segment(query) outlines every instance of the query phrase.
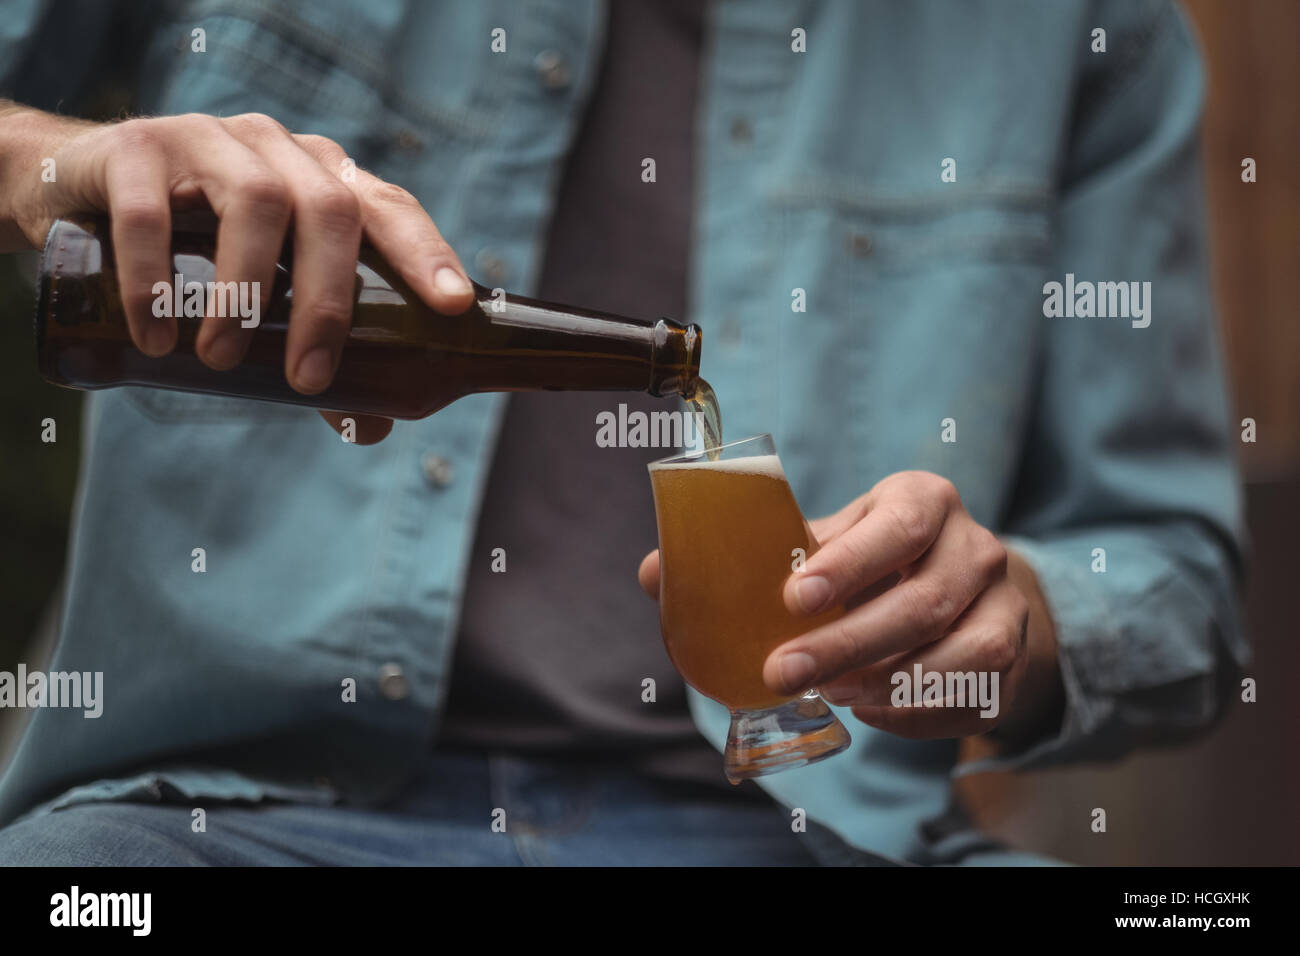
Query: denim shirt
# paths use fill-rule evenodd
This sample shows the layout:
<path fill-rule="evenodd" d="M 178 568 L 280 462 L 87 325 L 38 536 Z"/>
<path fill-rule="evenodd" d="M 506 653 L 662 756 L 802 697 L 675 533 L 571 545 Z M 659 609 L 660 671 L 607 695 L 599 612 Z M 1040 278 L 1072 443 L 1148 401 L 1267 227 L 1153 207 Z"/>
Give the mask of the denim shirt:
<path fill-rule="evenodd" d="M 1231 424 L 1209 295 L 1197 139 L 1204 80 L 1190 31 L 1168 2 L 1061 3 L 997 0 L 919 4 L 719 0 L 710 7 L 697 128 L 697 203 L 689 316 L 705 328 L 703 372 L 723 399 L 728 437 L 773 432 L 795 495 L 809 517 L 833 512 L 894 471 L 923 468 L 953 480 L 973 518 L 1003 535 L 1036 570 L 1055 623 L 1067 702 L 1063 725 L 1026 748 L 956 770 L 958 742 L 901 740 L 840 714 L 855 739 L 846 755 L 759 780 L 769 793 L 863 848 L 913 862 L 953 859 L 957 837 L 936 837 L 955 773 L 1102 759 L 1209 724 L 1221 707 L 1223 679 L 1247 658 L 1236 599 L 1243 535 Z M 505 399 L 473 395 L 369 448 L 345 444 L 307 409 L 124 387 L 90 399 L 60 638 L 50 670 L 104 671 L 103 717 L 52 709 L 35 711 L 0 787 L 0 821 L 92 799 L 377 799 L 394 790 L 434 743 L 468 564 L 477 513 Z M 434 3 L 405 0 L 202 0 L 167 5 L 143 22 L 139 106 L 146 113 L 265 111 L 294 130 L 333 137 L 358 164 L 413 191 L 479 281 L 527 294 L 535 284 L 556 183 L 599 60 L 605 8 L 594 0 Z M 122 10 L 109 4 L 8 0 L 0 5 L 0 92 L 45 107 L 95 84 L 96 38 Z M 1044 315 L 1044 284 L 1150 281 L 1150 322 Z M 692 691 L 691 711 L 704 736 L 723 747 L 726 711 Z M 356 679 L 357 701 L 343 702 L 341 681 Z M 191 551 L 202 547 L 207 571 L 193 572 Z M 1096 27 L 1106 30 L 1106 52 L 1093 52 Z"/>

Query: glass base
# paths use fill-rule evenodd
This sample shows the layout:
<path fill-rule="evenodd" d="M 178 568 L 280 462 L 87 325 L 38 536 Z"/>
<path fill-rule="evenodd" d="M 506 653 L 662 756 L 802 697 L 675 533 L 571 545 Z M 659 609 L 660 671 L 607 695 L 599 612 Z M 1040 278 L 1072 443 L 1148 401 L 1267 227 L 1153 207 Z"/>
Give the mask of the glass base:
<path fill-rule="evenodd" d="M 759 711 L 733 711 L 724 757 L 724 771 L 730 783 L 737 784 L 742 780 L 808 765 L 843 751 L 852 743 L 848 731 L 820 697 L 812 693 L 774 708 Z"/>

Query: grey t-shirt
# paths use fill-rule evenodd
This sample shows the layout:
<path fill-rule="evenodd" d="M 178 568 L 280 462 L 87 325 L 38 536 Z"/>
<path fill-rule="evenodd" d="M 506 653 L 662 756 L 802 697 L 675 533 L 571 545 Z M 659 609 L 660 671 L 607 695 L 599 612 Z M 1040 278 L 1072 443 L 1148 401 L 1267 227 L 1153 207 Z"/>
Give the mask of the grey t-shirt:
<path fill-rule="evenodd" d="M 657 605 L 636 584 L 638 562 L 658 541 L 646 463 L 669 453 L 662 449 L 601 448 L 596 445 L 596 413 L 627 403 L 629 410 L 675 408 L 672 402 L 635 393 L 518 393 L 511 395 L 479 520 L 440 745 L 617 761 L 665 778 L 702 780 L 725 786 L 720 755 L 699 735 L 687 711 L 685 687 L 666 655 L 660 635 Z M 641 318 L 685 315 L 692 197 L 693 133 L 703 6 L 692 0 L 611 3 L 607 45 L 596 87 L 567 162 L 549 235 L 538 296 Z M 490 570 L 494 548 L 505 549 L 506 571 Z M 655 159 L 655 183 L 642 182 L 642 161 Z M 657 701 L 642 702 L 644 679 L 654 679 Z"/>

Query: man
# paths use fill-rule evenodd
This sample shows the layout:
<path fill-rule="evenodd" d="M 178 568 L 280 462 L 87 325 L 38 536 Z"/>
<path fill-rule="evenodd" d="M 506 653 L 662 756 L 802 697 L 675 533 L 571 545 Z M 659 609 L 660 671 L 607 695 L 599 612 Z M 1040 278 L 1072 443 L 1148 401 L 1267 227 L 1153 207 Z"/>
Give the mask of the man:
<path fill-rule="evenodd" d="M 169 5 L 135 14 L 98 4 L 50 3 L 7 10 L 5 94 L 17 103 L 0 116 L 0 226 L 11 248 L 39 245 L 57 215 L 108 209 L 134 340 L 151 355 L 173 347 L 174 326 L 150 313 L 152 283 L 166 278 L 170 208 L 204 199 L 219 213 L 217 280 L 267 281 L 285 234 L 294 237 L 295 300 L 284 372 L 307 394 L 328 386 L 348 322 L 352 264 L 363 233 L 435 310 L 451 316 L 469 302 L 463 262 L 485 283 L 618 312 L 685 315 L 706 327 L 705 374 L 722 395 L 730 437 L 774 431 L 792 485 L 824 546 L 785 587 L 793 614 L 846 603 L 848 615 L 773 652 L 763 676 L 775 691 L 817 688 L 856 717 L 849 753 L 730 790 L 719 773 L 726 712 L 682 686 L 658 645 L 654 605 L 635 592 L 632 572 L 655 538 L 642 449 L 597 449 L 593 416 L 621 396 L 472 396 L 365 449 L 341 442 L 298 409 L 127 388 L 94 396 L 55 670 L 104 671 L 104 717 L 36 712 L 0 789 L 0 860 L 13 863 L 427 862 L 690 863 L 922 862 L 1029 862 L 974 833 L 948 797 L 960 738 L 985 733 L 997 756 L 961 769 L 1035 767 L 1109 756 L 1209 724 L 1243 646 L 1236 597 L 1241 535 L 1227 409 L 1206 291 L 1195 140 L 1203 83 L 1188 30 L 1169 3 L 891 5 L 738 3 L 305 3 Z M 94 126 L 36 110 L 85 92 L 109 17 L 140 15 L 139 119 Z M 927 672 L 997 675 L 997 717 L 970 708 L 898 706 L 893 674 Z M 1120 309 L 1055 309 L 1047 290 L 1076 280 L 1134 290 Z M 249 338 L 232 323 L 206 319 L 197 351 L 215 369 L 237 365 Z M 361 442 L 382 440 L 391 423 L 364 420 Z M 657 557 L 640 563 L 640 584 L 655 593 Z"/>

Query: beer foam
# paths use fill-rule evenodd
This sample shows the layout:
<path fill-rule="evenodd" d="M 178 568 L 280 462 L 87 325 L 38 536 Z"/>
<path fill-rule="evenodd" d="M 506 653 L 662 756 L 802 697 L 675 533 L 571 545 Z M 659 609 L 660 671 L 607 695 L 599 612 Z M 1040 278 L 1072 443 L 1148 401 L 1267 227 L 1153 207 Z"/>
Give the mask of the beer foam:
<path fill-rule="evenodd" d="M 686 462 L 655 463 L 650 466 L 654 470 L 667 469 L 708 470 L 732 473 L 761 475 L 784 480 L 785 476 L 778 456 L 774 454 L 711 461 L 706 457 Z"/>

